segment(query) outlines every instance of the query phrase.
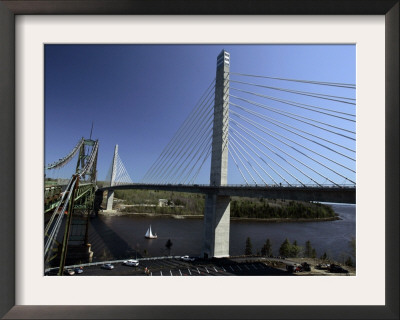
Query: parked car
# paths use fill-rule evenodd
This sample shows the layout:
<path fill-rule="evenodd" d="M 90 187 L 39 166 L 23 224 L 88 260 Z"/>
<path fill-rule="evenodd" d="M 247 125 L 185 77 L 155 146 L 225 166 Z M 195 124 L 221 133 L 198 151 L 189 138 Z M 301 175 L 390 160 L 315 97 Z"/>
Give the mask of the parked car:
<path fill-rule="evenodd" d="M 114 266 L 112 264 L 108 263 L 101 266 L 101 268 L 105 269 L 110 270 L 114 269 Z"/>
<path fill-rule="evenodd" d="M 186 261 L 194 261 L 195 259 L 196 258 L 192 258 L 187 255 L 184 256 L 183 257 L 182 255 L 181 260 Z"/>
<path fill-rule="evenodd" d="M 83 268 L 81 267 L 78 267 L 74 268 L 74 270 L 76 274 L 79 274 L 83 273 Z"/>
<path fill-rule="evenodd" d="M 295 266 L 291 265 L 286 265 L 286 270 L 289 272 L 294 272 L 294 270 Z"/>
<path fill-rule="evenodd" d="M 301 264 L 302 266 L 303 271 L 311 271 L 311 266 L 306 262 L 304 262 Z"/>
<path fill-rule="evenodd" d="M 296 265 L 298 266 L 295 266 L 294 272 L 302 272 L 303 271 L 303 267 L 300 265 Z"/>
<path fill-rule="evenodd" d="M 69 275 L 71 276 L 75 274 L 74 270 L 72 269 L 66 269 L 65 271 L 64 269 L 64 274 Z"/>
<path fill-rule="evenodd" d="M 303 271 L 303 269 L 301 265 L 294 263 L 295 264 L 290 264 L 286 265 L 286 270 L 289 272 L 299 272 Z"/>
<path fill-rule="evenodd" d="M 125 261 L 124 260 L 123 265 L 129 266 L 133 266 L 135 267 L 139 265 L 139 261 L 138 260 L 130 259 Z"/>
<path fill-rule="evenodd" d="M 330 267 L 330 272 L 333 273 L 348 273 L 349 271 L 345 269 L 338 265 L 332 264 Z"/>
<path fill-rule="evenodd" d="M 316 268 L 321 270 L 325 270 L 329 269 L 330 265 L 329 264 L 321 263 L 317 265 L 316 264 Z"/>

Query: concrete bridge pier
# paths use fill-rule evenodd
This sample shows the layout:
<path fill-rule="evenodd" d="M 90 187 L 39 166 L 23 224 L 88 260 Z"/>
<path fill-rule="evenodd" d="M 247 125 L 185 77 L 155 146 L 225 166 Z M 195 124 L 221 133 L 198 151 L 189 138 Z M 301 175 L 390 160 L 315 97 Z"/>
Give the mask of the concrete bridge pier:
<path fill-rule="evenodd" d="M 214 194 L 207 194 L 205 201 L 205 210 L 204 223 L 205 237 L 203 253 L 205 258 L 218 257 L 229 257 L 229 241 L 230 219 L 230 196 L 221 196 Z"/>
<path fill-rule="evenodd" d="M 107 205 L 106 210 L 108 211 L 112 211 L 113 206 L 114 194 L 114 190 L 108 190 L 107 195 Z"/>

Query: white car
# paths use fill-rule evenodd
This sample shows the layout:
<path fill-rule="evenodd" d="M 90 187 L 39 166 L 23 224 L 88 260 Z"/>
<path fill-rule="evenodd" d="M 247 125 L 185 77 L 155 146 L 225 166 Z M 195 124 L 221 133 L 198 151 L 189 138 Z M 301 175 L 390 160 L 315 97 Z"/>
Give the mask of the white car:
<path fill-rule="evenodd" d="M 130 259 L 123 262 L 123 264 L 127 266 L 132 266 L 137 267 L 139 265 L 139 261 L 138 260 Z"/>
<path fill-rule="evenodd" d="M 182 255 L 181 260 L 186 261 L 193 261 L 196 259 L 192 258 L 191 258 L 187 255 L 184 256 L 183 257 Z"/>
<path fill-rule="evenodd" d="M 110 270 L 114 269 L 114 266 L 112 264 L 108 263 L 109 264 L 105 264 L 100 267 L 104 269 Z"/>
<path fill-rule="evenodd" d="M 64 269 L 64 274 L 68 275 L 72 275 L 71 276 L 75 274 L 74 270 L 72 269 L 66 269 L 65 271 Z"/>

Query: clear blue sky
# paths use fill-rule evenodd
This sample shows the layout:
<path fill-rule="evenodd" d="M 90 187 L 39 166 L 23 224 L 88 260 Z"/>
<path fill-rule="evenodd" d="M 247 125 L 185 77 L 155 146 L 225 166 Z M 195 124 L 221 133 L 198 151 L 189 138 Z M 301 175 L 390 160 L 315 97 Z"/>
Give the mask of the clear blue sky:
<path fill-rule="evenodd" d="M 89 138 L 92 121 L 94 125 L 92 138 L 99 139 L 98 180 L 104 180 L 111 163 L 115 144 L 119 144 L 119 154 L 133 180 L 139 181 L 159 155 L 189 114 L 204 91 L 215 77 L 217 56 L 223 48 L 231 54 L 231 72 L 295 79 L 302 79 L 355 84 L 355 45 L 45 45 L 45 164 L 52 162 L 66 155 L 75 145 L 82 136 Z M 315 100 L 305 97 L 295 97 L 285 94 L 254 89 L 253 91 L 286 99 L 294 99 L 299 102 L 334 108 L 332 102 Z M 275 81 L 267 84 L 281 87 L 339 95 L 335 88 L 323 87 L 309 87 Z M 234 169 L 229 175 L 229 183 L 243 183 L 240 175 Z M 199 183 L 207 183 L 209 179 L 209 166 L 199 176 Z M 337 108 L 355 114 L 355 105 L 341 105 Z M 235 77 L 241 81 L 256 82 L 251 78 Z M 344 91 L 347 96 L 355 97 L 354 91 Z M 350 126 L 355 131 L 355 123 Z M 239 95 L 237 91 L 230 94 Z M 299 110 L 291 109 L 299 114 Z M 340 182 L 344 179 L 335 179 Z"/>

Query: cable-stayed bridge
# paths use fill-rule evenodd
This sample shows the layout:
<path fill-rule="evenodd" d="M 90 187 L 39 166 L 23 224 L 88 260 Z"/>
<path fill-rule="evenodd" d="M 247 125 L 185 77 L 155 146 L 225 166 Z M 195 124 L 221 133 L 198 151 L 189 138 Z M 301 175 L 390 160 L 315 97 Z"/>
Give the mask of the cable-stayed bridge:
<path fill-rule="evenodd" d="M 116 146 L 107 186 L 102 187 L 100 191 L 108 191 L 107 210 L 112 208 L 113 191 L 120 189 L 146 189 L 201 193 L 206 195 L 204 219 L 204 244 L 202 254 L 206 257 L 221 257 L 229 255 L 230 196 L 276 198 L 309 201 L 355 203 L 356 199 L 356 133 L 355 84 L 296 79 L 230 72 L 231 59 L 229 53 L 223 50 L 217 58 L 216 77 L 209 85 L 188 117 L 143 177 L 142 181 L 133 184 L 120 158 Z M 199 177 L 209 168 L 209 184 L 198 184 Z M 238 178 L 242 183 L 233 185 L 227 182 L 233 177 L 236 182 Z"/>

